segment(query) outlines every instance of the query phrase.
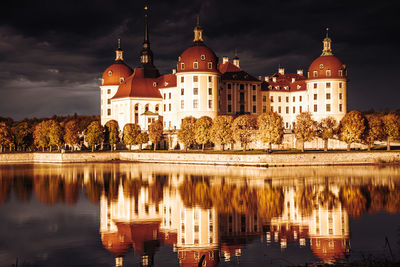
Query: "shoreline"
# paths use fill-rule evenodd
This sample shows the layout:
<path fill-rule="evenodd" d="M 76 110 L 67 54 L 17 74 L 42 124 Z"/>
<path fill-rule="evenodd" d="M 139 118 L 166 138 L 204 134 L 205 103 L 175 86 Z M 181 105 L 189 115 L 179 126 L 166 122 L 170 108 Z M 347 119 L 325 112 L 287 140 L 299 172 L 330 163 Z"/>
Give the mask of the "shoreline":
<path fill-rule="evenodd" d="M 358 165 L 400 165 L 400 151 L 377 151 L 373 152 L 361 151 L 325 153 L 321 152 L 263 154 L 237 154 L 192 152 L 188 153 L 182 152 L 171 153 L 167 152 L 154 152 L 110 151 L 108 152 L 92 152 L 60 153 L 54 152 L 50 153 L 42 152 L 12 153 L 0 154 L 0 164 L 19 163 L 94 163 L 117 162 L 148 163 L 177 164 L 204 165 L 243 166 L 266 167 L 307 166 L 323 166 Z"/>

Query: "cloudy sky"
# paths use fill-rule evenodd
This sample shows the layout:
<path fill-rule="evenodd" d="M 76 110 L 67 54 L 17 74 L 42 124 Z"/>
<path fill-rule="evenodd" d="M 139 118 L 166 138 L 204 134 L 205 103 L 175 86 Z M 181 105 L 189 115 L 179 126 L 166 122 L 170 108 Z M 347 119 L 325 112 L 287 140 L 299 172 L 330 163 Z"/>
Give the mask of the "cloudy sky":
<path fill-rule="evenodd" d="M 200 15 L 200 23 L 204 30 L 206 44 L 214 50 L 219 57 L 226 56 L 233 57 L 236 48 L 241 61 L 241 67 L 254 76 L 271 75 L 281 65 L 289 72 L 294 72 L 299 68 L 306 70 L 313 60 L 320 55 L 326 26 L 330 28 L 334 52 L 348 67 L 349 74 L 348 95 L 348 109 L 366 110 L 372 108 L 376 110 L 399 108 L 400 90 L 398 83 L 400 57 L 398 50 L 400 22 L 398 16 L 400 5 L 397 0 L 372 1 L 345 0 L 287 0 L 283 1 L 251 0 L 242 1 L 236 0 L 159 0 L 150 2 L 151 13 L 150 22 L 150 39 L 156 65 L 162 73 L 168 73 L 175 67 L 178 56 L 191 44 L 196 15 Z M 10 116 L 15 119 L 68 114 L 99 114 L 99 87 L 101 74 L 114 60 L 117 38 L 121 38 L 126 62 L 133 67 L 138 65 L 143 36 L 143 1 L 57 0 L 28 1 L 16 0 L 3 5 L 0 20 L 0 116 Z"/>

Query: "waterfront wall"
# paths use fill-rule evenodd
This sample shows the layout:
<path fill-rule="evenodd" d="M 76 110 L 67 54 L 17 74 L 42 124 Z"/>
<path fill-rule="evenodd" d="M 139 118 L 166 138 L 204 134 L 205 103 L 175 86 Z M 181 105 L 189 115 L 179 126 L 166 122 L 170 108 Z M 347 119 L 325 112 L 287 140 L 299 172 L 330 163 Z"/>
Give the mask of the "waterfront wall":
<path fill-rule="evenodd" d="M 364 151 L 340 152 L 330 152 L 326 153 L 322 152 L 309 153 L 275 154 L 236 154 L 202 153 L 179 153 L 159 152 L 155 153 L 149 152 L 136 152 L 121 151 L 117 152 L 73 153 L 20 153 L 0 154 L 0 163 L 70 163 L 93 162 L 110 162 L 114 161 L 145 162 L 182 164 L 226 165 L 255 166 L 298 166 L 321 165 L 350 165 L 371 164 L 394 163 L 400 163 L 400 152 L 394 151 L 390 152 L 382 151 L 368 152 Z"/>

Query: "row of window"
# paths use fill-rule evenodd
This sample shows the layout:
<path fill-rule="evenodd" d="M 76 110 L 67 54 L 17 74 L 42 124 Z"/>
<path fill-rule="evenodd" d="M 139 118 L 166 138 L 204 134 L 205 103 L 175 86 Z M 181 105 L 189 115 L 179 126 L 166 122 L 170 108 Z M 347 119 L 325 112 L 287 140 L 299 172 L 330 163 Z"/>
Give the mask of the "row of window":
<path fill-rule="evenodd" d="M 193 63 L 193 69 L 198 69 L 199 67 L 198 62 L 196 61 L 194 62 Z M 208 69 L 212 69 L 213 65 L 212 62 L 208 62 L 207 65 Z M 185 63 L 182 62 L 181 65 L 181 70 L 185 70 Z"/>
<path fill-rule="evenodd" d="M 197 76 L 193 76 L 193 82 L 197 82 L 199 81 L 199 77 Z M 210 82 L 212 82 L 212 78 L 214 78 L 212 76 L 208 76 L 208 82 L 212 83 Z M 181 76 L 181 83 L 184 83 L 184 76 Z"/>
<path fill-rule="evenodd" d="M 240 90 L 244 90 L 244 84 L 239 84 L 239 88 Z M 252 90 L 256 90 L 257 89 L 257 85 L 248 85 L 251 86 Z M 227 89 L 230 89 L 228 90 L 232 89 L 232 84 L 228 83 L 227 85 Z"/>
<path fill-rule="evenodd" d="M 272 103 L 274 102 L 274 98 L 272 95 L 270 98 L 270 102 Z M 278 102 L 282 102 L 282 100 L 281 96 L 278 96 Z M 289 96 L 286 96 L 286 101 L 288 104 L 289 100 Z M 263 102 L 266 102 L 266 96 L 264 96 L 263 95 Z M 294 96 L 292 98 L 294 103 L 295 101 L 296 103 L 296 97 Z M 299 96 L 299 102 L 302 102 L 302 96 Z M 264 98 L 264 97 L 265 97 L 265 101 Z"/>
<path fill-rule="evenodd" d="M 326 112 L 331 112 L 331 104 L 326 104 Z M 313 111 L 316 112 L 318 112 L 318 106 L 316 103 L 313 107 Z M 281 106 L 278 106 L 278 108 L 277 112 L 280 114 L 282 113 L 282 109 Z M 341 112 L 343 111 L 343 107 L 342 104 L 339 104 L 339 112 Z M 289 107 L 286 107 L 285 110 L 286 112 L 284 113 L 289 114 Z M 299 113 L 303 112 L 302 107 L 303 106 L 299 106 Z M 297 113 L 296 112 L 296 107 L 292 107 L 293 111 L 293 114 Z M 274 112 L 274 108 L 275 107 L 271 106 L 271 111 Z M 263 106 L 263 113 L 265 109 Z"/>
<path fill-rule="evenodd" d="M 232 105 L 228 104 L 228 108 L 227 112 L 230 113 L 232 112 Z M 252 113 L 256 113 L 257 111 L 256 105 L 253 105 L 252 108 Z M 244 105 L 240 105 L 240 112 L 243 113 L 244 113 Z"/>
<path fill-rule="evenodd" d="M 331 88 L 331 84 L 332 83 L 329 82 L 325 83 L 325 88 Z M 314 83 L 313 86 L 314 89 L 317 89 L 318 87 L 318 83 Z M 342 82 L 339 83 L 339 88 L 342 88 L 343 86 Z"/>
<path fill-rule="evenodd" d="M 193 109 L 197 109 L 198 107 L 198 99 L 194 99 L 193 102 Z M 208 100 L 208 108 L 213 108 L 213 100 Z M 181 109 L 183 110 L 185 106 L 185 104 L 184 100 L 181 100 Z M 172 108 L 171 104 L 168 104 L 168 110 L 170 113 L 172 109 Z M 165 103 L 164 106 L 164 111 L 167 111 L 167 106 Z"/>
<path fill-rule="evenodd" d="M 198 88 L 193 88 L 193 95 L 198 95 Z M 212 95 L 212 88 L 208 88 L 208 95 Z M 185 92 L 184 88 L 181 88 L 181 95 L 182 97 L 185 93 Z"/>
<path fill-rule="evenodd" d="M 227 100 L 230 101 L 232 100 L 232 96 L 231 94 L 227 94 Z M 240 93 L 240 101 L 244 101 L 244 94 L 242 93 Z M 252 97 L 252 101 L 255 102 L 256 102 L 256 95 L 253 95 Z M 264 96 L 263 99 L 263 101 L 265 97 L 265 101 L 263 102 L 266 102 L 266 96 Z"/>
<path fill-rule="evenodd" d="M 329 77 L 331 76 L 331 70 L 327 69 L 329 70 L 326 70 L 326 76 Z M 313 71 L 313 77 L 318 77 L 318 71 Z M 339 70 L 338 73 L 339 76 L 342 77 L 343 77 L 343 70 Z"/>

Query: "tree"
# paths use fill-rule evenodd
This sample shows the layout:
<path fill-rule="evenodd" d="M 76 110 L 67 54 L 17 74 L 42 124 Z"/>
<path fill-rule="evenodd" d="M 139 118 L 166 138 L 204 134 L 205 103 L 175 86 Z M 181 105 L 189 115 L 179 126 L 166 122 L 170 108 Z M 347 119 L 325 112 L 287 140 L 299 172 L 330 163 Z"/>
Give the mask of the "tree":
<path fill-rule="evenodd" d="M 210 134 L 210 130 L 212 126 L 212 120 L 209 116 L 204 116 L 200 118 L 195 122 L 195 138 L 197 143 L 201 145 L 202 145 L 202 151 L 204 151 L 204 145 L 211 141 Z"/>
<path fill-rule="evenodd" d="M 101 125 L 99 121 L 93 121 L 88 127 L 86 131 L 86 140 L 88 143 L 92 148 L 92 153 L 94 150 L 96 145 L 97 145 L 103 142 L 104 140 L 103 128 Z"/>
<path fill-rule="evenodd" d="M 296 122 L 294 130 L 295 135 L 296 139 L 301 140 L 302 144 L 302 152 L 304 152 L 304 143 L 307 141 L 311 141 L 316 135 L 316 124 L 317 124 L 312 118 L 312 117 L 311 113 L 307 112 L 303 112 L 296 116 Z"/>
<path fill-rule="evenodd" d="M 231 143 L 233 143 L 232 130 L 231 125 L 233 120 L 232 116 L 223 115 L 219 115 L 221 116 L 217 116 L 213 121 L 213 124 L 210 131 L 211 140 L 215 143 L 221 145 L 223 151 L 225 145 Z"/>
<path fill-rule="evenodd" d="M 111 150 L 115 150 L 116 149 L 116 145 L 119 141 L 119 127 L 118 122 L 114 120 L 109 120 L 105 125 L 105 141 L 110 144 Z"/>
<path fill-rule="evenodd" d="M 181 126 L 181 128 L 178 132 L 178 140 L 183 143 L 185 147 L 185 151 L 187 151 L 188 146 L 195 144 L 196 140 L 195 135 L 195 128 L 196 118 L 189 116 L 190 117 L 185 117 L 182 121 Z"/>
<path fill-rule="evenodd" d="M 321 120 L 321 121 L 318 125 L 318 136 L 322 139 L 324 140 L 324 151 L 328 151 L 328 140 L 334 137 L 335 131 L 338 125 L 337 121 L 332 117 L 329 116 L 325 118 Z"/>
<path fill-rule="evenodd" d="M 387 151 L 390 151 L 390 141 L 396 139 L 400 138 L 400 117 L 397 115 L 393 113 L 389 113 L 383 117 L 383 122 L 384 126 L 383 127 L 387 140 Z"/>
<path fill-rule="evenodd" d="M 269 151 L 273 150 L 272 149 L 272 144 L 281 144 L 283 139 L 283 119 L 278 113 L 274 112 L 266 112 L 268 113 L 263 113 L 258 116 L 257 120 L 258 130 L 258 134 L 261 141 L 268 144 Z"/>
<path fill-rule="evenodd" d="M 255 116 L 249 115 L 241 115 L 234 120 L 232 124 L 232 129 L 233 139 L 237 142 L 242 144 L 243 146 L 243 150 L 246 151 L 247 146 L 252 140 L 255 129 L 256 131 L 257 125 L 257 120 Z"/>
<path fill-rule="evenodd" d="M 155 151 L 158 143 L 162 140 L 163 132 L 163 124 L 161 120 L 156 120 L 151 123 L 149 127 L 149 140 L 153 143 L 154 147 L 154 151 Z"/>
<path fill-rule="evenodd" d="M 139 144 L 139 151 L 143 150 L 142 149 L 142 144 L 145 144 L 149 142 L 149 137 L 147 133 L 148 132 L 142 132 L 138 134 L 136 138 L 136 143 Z"/>
<path fill-rule="evenodd" d="M 0 122 L 0 152 L 3 152 L 3 147 L 6 146 L 10 146 L 10 152 L 13 144 L 13 135 L 10 127 L 5 124 L 7 123 L 3 122 Z"/>
<path fill-rule="evenodd" d="M 366 133 L 364 136 L 363 140 L 368 146 L 368 151 L 370 151 L 372 146 L 374 145 L 375 141 L 379 141 L 383 140 L 384 136 L 383 124 L 382 119 L 378 116 L 374 114 L 368 114 L 366 115 L 367 123 Z"/>
<path fill-rule="evenodd" d="M 49 122 L 47 121 L 42 121 L 35 126 L 33 134 L 34 142 L 34 143 L 37 147 L 41 147 L 43 152 L 48 145 L 49 147 L 50 140 L 48 132 L 49 132 Z"/>
<path fill-rule="evenodd" d="M 123 143 L 128 146 L 130 151 L 132 146 L 133 145 L 137 144 L 137 137 L 140 133 L 140 126 L 137 124 L 133 124 L 129 123 L 124 126 L 123 133 Z"/>
<path fill-rule="evenodd" d="M 65 131 L 64 140 L 66 144 L 72 148 L 72 150 L 74 150 L 74 146 L 79 144 L 79 125 L 77 121 L 75 120 L 70 120 L 72 121 L 68 121 L 65 125 Z"/>
<path fill-rule="evenodd" d="M 63 130 L 59 123 L 53 120 L 49 120 L 51 121 L 48 121 L 48 130 L 50 150 L 51 152 L 51 147 L 53 146 L 57 146 L 57 150 L 60 151 L 60 148 L 63 143 L 63 134 L 64 136 Z"/>
<path fill-rule="evenodd" d="M 360 142 L 364 133 L 366 128 L 365 124 L 365 120 L 361 113 L 358 111 L 354 110 L 349 112 L 348 112 L 342 119 L 339 126 L 340 139 L 345 142 L 347 143 L 347 151 L 351 151 L 350 150 L 351 143 L 356 142 Z"/>
<path fill-rule="evenodd" d="M 32 145 L 33 141 L 32 129 L 31 128 L 27 122 L 21 122 L 16 125 L 16 126 L 12 128 L 13 133 L 15 137 L 15 142 L 16 146 L 22 148 L 24 151 L 26 147 L 30 147 Z"/>

